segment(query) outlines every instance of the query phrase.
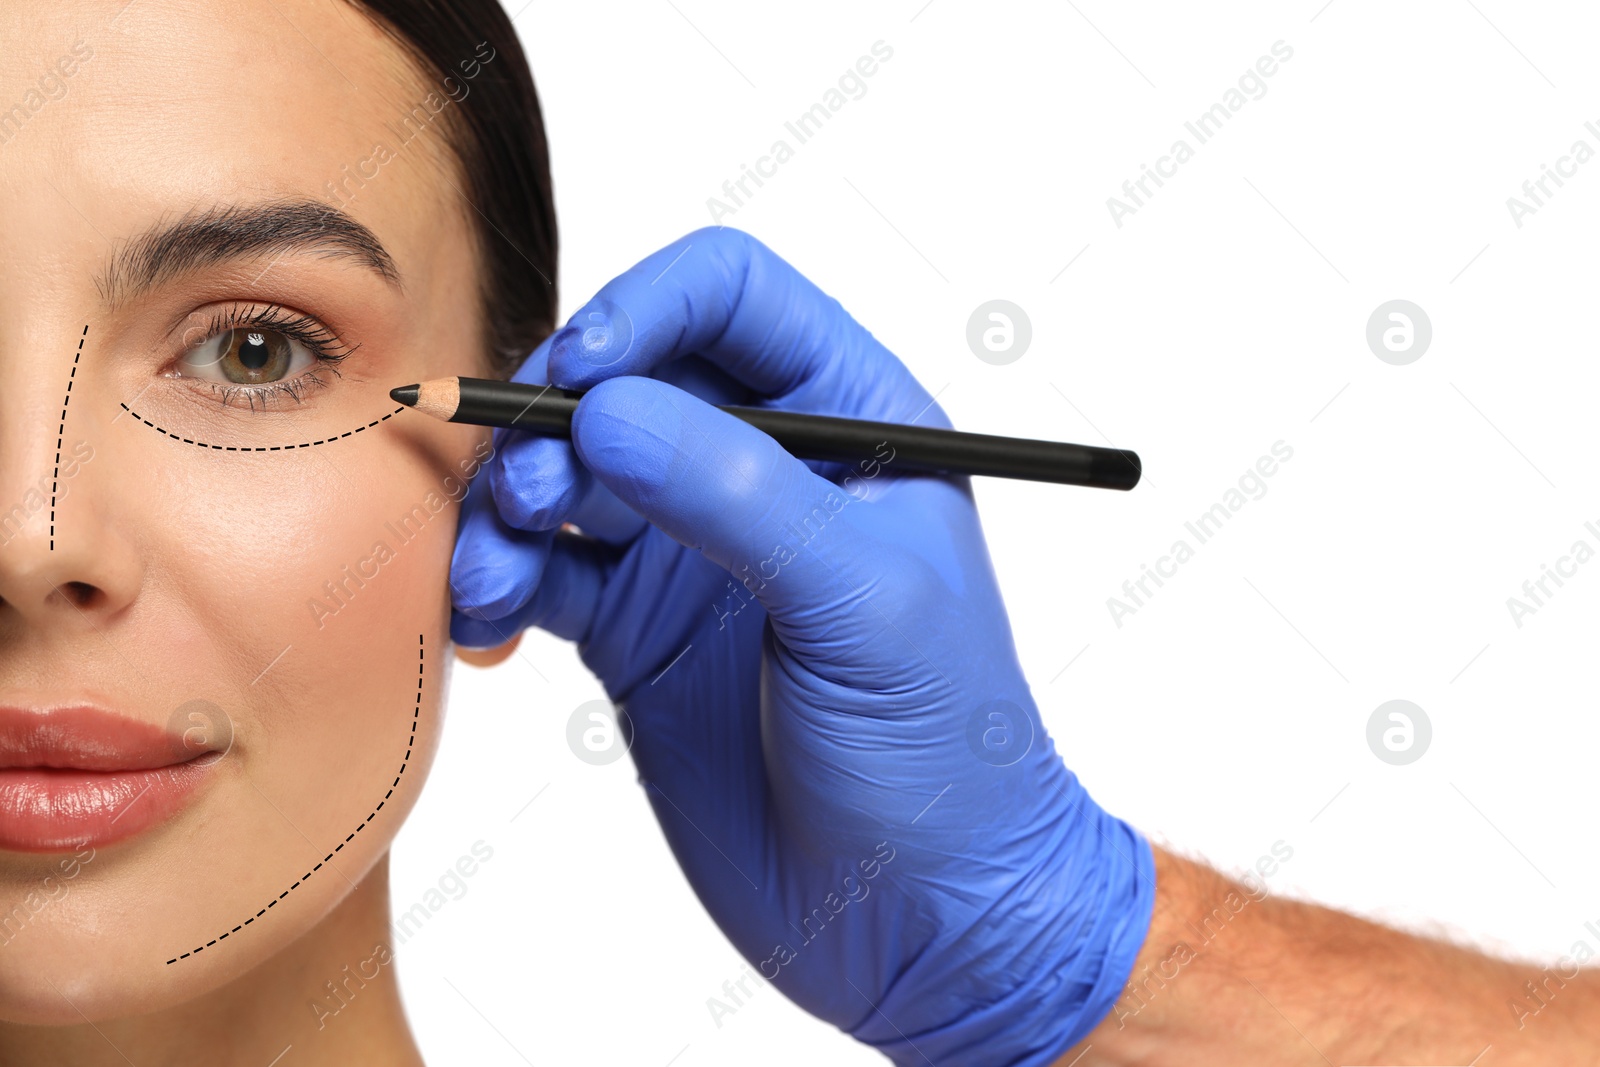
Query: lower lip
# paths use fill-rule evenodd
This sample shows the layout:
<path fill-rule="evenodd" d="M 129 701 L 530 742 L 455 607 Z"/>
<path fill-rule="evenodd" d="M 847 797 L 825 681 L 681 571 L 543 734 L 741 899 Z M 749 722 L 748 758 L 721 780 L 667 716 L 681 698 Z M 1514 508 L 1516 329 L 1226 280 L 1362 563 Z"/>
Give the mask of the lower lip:
<path fill-rule="evenodd" d="M 133 836 L 171 817 L 182 808 L 202 780 L 210 761 L 200 759 L 155 769 L 120 771 L 95 771 L 33 767 L 0 769 L 0 849 L 27 852 L 58 852 L 111 844 Z"/>

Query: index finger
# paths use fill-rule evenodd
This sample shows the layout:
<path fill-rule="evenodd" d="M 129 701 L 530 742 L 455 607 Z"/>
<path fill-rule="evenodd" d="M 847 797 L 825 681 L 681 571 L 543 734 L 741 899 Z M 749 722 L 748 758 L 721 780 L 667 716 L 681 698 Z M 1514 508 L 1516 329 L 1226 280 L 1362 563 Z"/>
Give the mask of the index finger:
<path fill-rule="evenodd" d="M 927 392 L 904 365 L 834 300 L 758 240 L 740 231 L 724 227 L 702 229 L 673 242 L 610 281 L 549 340 L 549 380 L 562 388 L 583 389 L 621 375 L 648 376 L 665 362 L 693 353 L 704 357 L 778 407 L 851 417 L 896 421 L 915 419 L 929 425 L 949 425 Z"/>

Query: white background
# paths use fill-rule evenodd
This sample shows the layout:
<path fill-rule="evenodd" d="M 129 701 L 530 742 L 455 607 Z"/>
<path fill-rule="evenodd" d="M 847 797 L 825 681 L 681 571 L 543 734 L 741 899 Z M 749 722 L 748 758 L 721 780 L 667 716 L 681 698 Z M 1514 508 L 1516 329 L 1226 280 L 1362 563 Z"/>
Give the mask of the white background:
<path fill-rule="evenodd" d="M 976 488 L 1027 669 L 1050 730 L 1098 801 L 1159 840 L 1238 870 L 1282 840 L 1294 850 L 1273 888 L 1514 953 L 1567 953 L 1600 915 L 1600 861 L 1590 843 L 1598 728 L 1593 663 L 1600 561 L 1589 563 L 1518 629 L 1505 602 L 1597 524 L 1593 236 L 1600 207 L 1600 160 L 1587 164 L 1518 229 L 1505 201 L 1566 151 L 1600 112 L 1596 17 L 1574 5 L 1346 0 L 1218 5 L 965 2 L 742 4 L 717 0 L 661 0 L 596 7 L 532 0 L 516 17 L 546 107 L 562 233 L 562 315 L 647 252 L 710 221 L 706 204 L 880 39 L 895 52 L 852 100 L 727 222 L 751 231 L 801 268 L 912 366 L 961 428 L 1137 448 L 1148 477 L 1132 494 L 982 480 Z M 499 669 L 457 669 L 442 756 L 394 852 L 396 911 L 410 907 L 480 838 L 494 855 L 398 954 L 405 998 L 431 1063 L 881 1063 L 767 988 L 717 1027 L 705 1005 L 744 965 L 700 909 L 663 845 L 627 759 L 599 769 L 574 758 L 563 736 L 572 709 L 603 694 L 567 646 L 536 633 Z M 1158 557 L 1280 439 L 1294 456 L 1144 607 L 1116 627 L 1105 602 Z M 981 363 L 964 341 L 968 314 L 993 297 L 1017 302 L 1032 318 L 1032 347 L 1008 367 Z M 1433 722 L 1432 747 L 1409 767 L 1381 763 L 1366 746 L 1368 715 L 1394 697 L 1417 702 Z M 1433 321 L 1432 347 L 1408 367 L 1380 362 L 1364 341 L 1372 310 L 1396 297 L 1417 302 Z M 1294 54 L 1208 144 L 1183 131 L 1280 39 Z M 1105 201 L 1182 136 L 1196 155 L 1119 229 Z"/>

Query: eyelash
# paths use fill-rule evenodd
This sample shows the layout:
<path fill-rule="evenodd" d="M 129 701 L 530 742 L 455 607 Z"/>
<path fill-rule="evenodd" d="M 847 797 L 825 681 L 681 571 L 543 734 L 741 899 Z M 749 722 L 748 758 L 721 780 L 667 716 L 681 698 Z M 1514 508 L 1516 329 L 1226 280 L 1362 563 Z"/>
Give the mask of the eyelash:
<path fill-rule="evenodd" d="M 265 410 L 273 397 L 287 397 L 300 404 L 307 388 L 320 388 L 329 384 L 315 372 L 324 366 L 339 378 L 338 364 L 358 350 L 360 345 L 348 346 L 323 324 L 311 316 L 287 310 L 276 304 L 233 305 L 215 313 L 205 329 L 202 344 L 227 331 L 250 326 L 271 330 L 302 344 L 317 359 L 317 366 L 290 379 L 256 386 L 218 383 L 181 374 L 175 375 L 208 386 L 223 406 L 231 406 L 236 399 L 243 398 L 251 411 Z"/>

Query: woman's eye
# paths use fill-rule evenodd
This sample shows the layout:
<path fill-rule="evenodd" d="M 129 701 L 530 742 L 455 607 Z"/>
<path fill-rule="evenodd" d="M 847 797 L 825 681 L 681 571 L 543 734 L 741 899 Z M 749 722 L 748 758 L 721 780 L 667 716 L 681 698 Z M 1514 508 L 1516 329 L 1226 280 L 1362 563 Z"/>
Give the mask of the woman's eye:
<path fill-rule="evenodd" d="M 277 331 L 257 326 L 244 326 L 223 331 L 190 350 L 179 363 L 180 373 L 215 382 L 238 385 L 258 385 L 275 383 L 297 376 L 315 365 L 318 359 L 305 345 Z"/>

